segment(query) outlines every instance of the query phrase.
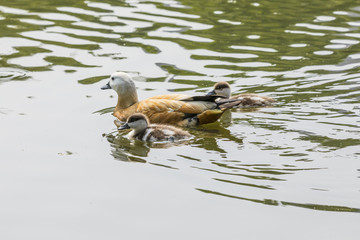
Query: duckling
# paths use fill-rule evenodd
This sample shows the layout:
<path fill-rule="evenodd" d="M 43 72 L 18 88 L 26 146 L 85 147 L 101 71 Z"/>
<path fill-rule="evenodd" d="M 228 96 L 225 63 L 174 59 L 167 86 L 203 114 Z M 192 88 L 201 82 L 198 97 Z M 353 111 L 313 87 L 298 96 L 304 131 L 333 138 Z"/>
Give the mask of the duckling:
<path fill-rule="evenodd" d="M 158 123 L 174 125 L 184 127 L 192 127 L 201 124 L 205 124 L 215 122 L 223 113 L 227 109 L 234 105 L 236 105 L 238 100 L 224 100 L 218 101 L 219 96 L 191 96 L 183 94 L 168 94 L 151 97 L 141 101 L 138 100 L 135 84 L 131 77 L 126 72 L 116 72 L 111 75 L 110 81 L 100 89 L 112 89 L 116 91 L 118 95 L 118 100 L 113 115 L 118 118 L 121 122 L 125 122 L 129 116 L 137 112 L 145 114 L 149 119 L 151 123 Z"/>
<path fill-rule="evenodd" d="M 128 118 L 126 123 L 117 129 L 120 130 L 129 129 L 129 128 L 133 129 L 128 136 L 131 139 L 136 139 L 144 141 L 154 142 L 165 141 L 169 141 L 173 142 L 177 140 L 188 139 L 192 136 L 189 133 L 176 127 L 167 125 L 159 124 L 150 124 L 148 118 L 144 114 L 140 113 L 135 113 Z"/>
<path fill-rule="evenodd" d="M 239 100 L 238 105 L 233 105 L 232 107 L 242 108 L 257 107 L 268 106 L 277 101 L 272 98 L 268 97 L 250 93 L 241 94 L 233 96 L 231 96 L 231 94 L 230 85 L 226 82 L 219 82 L 214 85 L 214 86 L 213 90 L 208 93 L 207 96 L 214 96 L 216 95 L 224 97 L 226 99 L 235 99 Z"/>

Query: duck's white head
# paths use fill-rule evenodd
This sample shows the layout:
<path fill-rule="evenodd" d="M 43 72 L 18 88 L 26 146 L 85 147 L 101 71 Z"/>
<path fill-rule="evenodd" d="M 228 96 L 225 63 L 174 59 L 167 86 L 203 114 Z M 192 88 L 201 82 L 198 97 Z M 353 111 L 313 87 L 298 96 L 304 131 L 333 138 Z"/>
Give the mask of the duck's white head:
<path fill-rule="evenodd" d="M 131 78 L 127 73 L 123 72 L 116 72 L 111 75 L 110 80 L 107 84 L 102 87 L 101 89 L 105 90 L 106 89 L 111 89 L 115 90 L 118 94 L 120 93 L 127 92 L 129 88 L 130 89 L 135 89 L 135 85 Z"/>
<path fill-rule="evenodd" d="M 215 95 L 222 96 L 226 98 L 230 98 L 231 94 L 231 92 L 230 85 L 226 82 L 219 82 L 215 84 L 213 90 L 208 93 L 207 95 L 210 96 Z"/>
<path fill-rule="evenodd" d="M 123 72 L 116 72 L 111 75 L 110 80 L 107 84 L 100 88 L 103 90 L 108 89 L 112 89 L 116 91 L 119 97 L 118 105 L 119 104 L 123 107 L 127 107 L 133 104 L 138 101 L 135 84 L 131 78 L 127 73 Z"/>
<path fill-rule="evenodd" d="M 136 133 L 144 130 L 148 127 L 149 123 L 149 121 L 147 117 L 143 114 L 139 113 L 135 113 L 128 118 L 126 123 L 119 128 L 118 129 L 118 130 L 122 130 L 131 128 L 135 130 Z"/>

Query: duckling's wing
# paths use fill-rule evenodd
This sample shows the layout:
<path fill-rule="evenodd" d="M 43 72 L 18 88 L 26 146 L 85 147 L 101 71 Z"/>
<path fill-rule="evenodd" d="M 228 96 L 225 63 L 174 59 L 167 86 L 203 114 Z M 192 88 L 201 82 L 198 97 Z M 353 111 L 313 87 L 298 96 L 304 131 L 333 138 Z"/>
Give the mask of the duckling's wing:
<path fill-rule="evenodd" d="M 231 99 L 235 100 L 235 99 L 239 101 L 237 107 L 252 107 L 267 106 L 277 101 L 275 99 L 268 97 L 250 93 L 245 93 L 247 94 L 241 94 L 231 97 Z"/>

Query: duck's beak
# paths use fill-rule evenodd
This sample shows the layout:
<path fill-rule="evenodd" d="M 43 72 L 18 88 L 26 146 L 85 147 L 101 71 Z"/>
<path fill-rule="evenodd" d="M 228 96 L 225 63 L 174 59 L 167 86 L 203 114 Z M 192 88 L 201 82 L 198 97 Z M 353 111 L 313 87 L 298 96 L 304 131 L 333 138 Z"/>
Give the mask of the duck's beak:
<path fill-rule="evenodd" d="M 100 88 L 103 90 L 110 89 L 111 89 L 110 82 L 107 83 L 107 84 Z"/>
<path fill-rule="evenodd" d="M 125 124 L 119 127 L 118 130 L 121 130 L 128 129 L 131 127 L 127 124 L 129 123 L 125 123 Z"/>
<path fill-rule="evenodd" d="M 216 90 L 213 90 L 209 92 L 205 95 L 208 96 L 217 95 L 215 91 Z"/>

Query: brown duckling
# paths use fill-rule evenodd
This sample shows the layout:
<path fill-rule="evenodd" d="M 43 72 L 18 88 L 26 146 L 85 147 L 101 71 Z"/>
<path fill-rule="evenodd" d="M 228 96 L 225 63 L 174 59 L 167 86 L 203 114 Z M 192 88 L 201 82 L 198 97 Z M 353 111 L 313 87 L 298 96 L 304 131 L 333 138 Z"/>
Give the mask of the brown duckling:
<path fill-rule="evenodd" d="M 171 141 L 172 142 L 184 139 L 188 139 L 192 137 L 188 132 L 173 126 L 166 125 L 160 124 L 150 124 L 148 118 L 144 114 L 140 113 L 135 113 L 128 118 L 126 123 L 117 129 L 120 130 L 129 129 L 129 128 L 133 129 L 128 136 L 131 139 L 137 139 L 142 141 L 157 142 Z"/>
<path fill-rule="evenodd" d="M 214 95 L 225 97 L 223 98 L 228 99 L 239 100 L 237 105 L 234 105 L 231 107 L 236 108 L 241 108 L 260 107 L 272 105 L 272 104 L 277 101 L 272 98 L 264 96 L 256 95 L 258 94 L 247 93 L 231 96 L 231 92 L 230 85 L 226 82 L 219 82 L 214 85 L 214 86 L 213 90 L 208 93 L 207 96 L 216 96 Z"/>

